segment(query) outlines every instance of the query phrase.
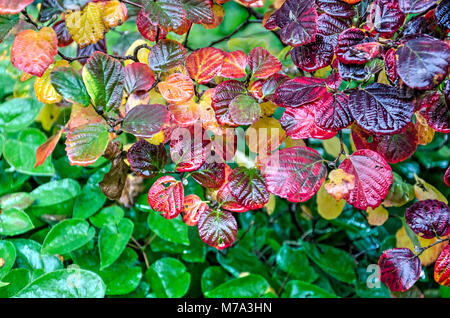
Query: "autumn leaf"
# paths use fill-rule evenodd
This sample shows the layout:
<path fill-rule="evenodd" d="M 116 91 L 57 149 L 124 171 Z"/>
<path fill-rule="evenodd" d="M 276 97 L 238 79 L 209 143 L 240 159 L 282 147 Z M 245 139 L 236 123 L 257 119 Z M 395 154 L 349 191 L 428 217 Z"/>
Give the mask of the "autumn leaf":
<path fill-rule="evenodd" d="M 324 185 L 324 187 L 328 193 L 332 196 L 338 201 L 348 196 L 351 190 L 355 189 L 355 176 L 351 174 L 347 173 L 341 169 L 336 169 L 331 171 L 328 177 L 330 181 Z"/>

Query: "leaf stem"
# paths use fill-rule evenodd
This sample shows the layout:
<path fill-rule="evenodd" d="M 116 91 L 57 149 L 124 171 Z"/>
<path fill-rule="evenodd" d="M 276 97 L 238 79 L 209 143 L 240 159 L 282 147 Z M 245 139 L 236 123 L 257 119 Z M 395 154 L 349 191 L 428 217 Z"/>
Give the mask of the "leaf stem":
<path fill-rule="evenodd" d="M 439 239 L 435 242 L 425 247 L 421 247 L 418 252 L 415 256 L 415 257 L 419 257 L 424 251 L 434 246 L 442 243 L 446 241 L 450 241 L 450 236 L 449 238 L 441 239 Z"/>

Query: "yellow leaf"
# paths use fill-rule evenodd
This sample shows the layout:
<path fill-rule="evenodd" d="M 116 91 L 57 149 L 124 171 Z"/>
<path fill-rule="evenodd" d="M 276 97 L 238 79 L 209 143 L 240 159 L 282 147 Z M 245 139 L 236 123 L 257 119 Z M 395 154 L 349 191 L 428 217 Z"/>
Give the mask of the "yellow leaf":
<path fill-rule="evenodd" d="M 378 79 L 378 83 L 387 84 L 385 85 L 390 85 L 390 83 L 388 79 L 384 68 L 379 74 Z"/>
<path fill-rule="evenodd" d="M 105 33 L 111 28 L 123 23 L 127 17 L 127 10 L 124 4 L 116 0 L 112 1 L 100 2 L 91 2 L 81 11 L 75 11 L 68 14 L 65 19 L 67 28 L 72 36 L 73 40 L 81 47 L 85 47 L 91 44 L 94 44 L 103 38 Z"/>
<path fill-rule="evenodd" d="M 335 136 L 329 139 L 323 140 L 322 141 L 324 148 L 325 151 L 333 157 L 337 157 L 340 153 L 341 148 L 339 138 Z M 349 152 L 347 147 L 348 146 L 344 145 L 344 149 L 346 152 L 347 153 Z"/>
<path fill-rule="evenodd" d="M 161 144 L 164 140 L 165 138 L 164 133 L 161 129 L 161 131 L 157 133 L 150 138 L 146 139 L 150 144 L 157 145 Z"/>
<path fill-rule="evenodd" d="M 45 104 L 42 108 L 36 119 L 36 121 L 41 122 L 41 124 L 44 130 L 48 131 L 52 128 L 53 124 L 58 117 L 61 111 L 59 107 L 53 104 Z"/>
<path fill-rule="evenodd" d="M 126 53 L 126 56 L 133 56 L 134 54 L 135 49 L 139 46 L 143 45 L 147 45 L 150 47 L 152 46 L 149 41 L 148 41 L 140 39 L 133 42 L 133 43 L 129 48 Z M 148 61 L 149 49 L 145 48 L 141 48 L 138 52 L 137 56 L 140 63 L 147 64 L 148 66 Z M 134 61 L 130 60 L 126 60 L 125 62 L 125 66 L 134 62 Z"/>
<path fill-rule="evenodd" d="M 417 132 L 418 140 L 418 144 L 422 145 L 426 145 L 430 143 L 433 139 L 435 134 L 435 130 L 429 126 L 425 118 L 418 112 L 416 112 L 415 115 L 415 128 Z"/>
<path fill-rule="evenodd" d="M 444 248 L 449 242 L 443 242 L 445 243 L 438 244 L 424 251 L 419 257 L 420 261 L 421 261 L 422 265 L 427 266 L 433 264 L 436 260 Z M 408 248 L 414 251 L 414 246 L 411 240 L 408 236 L 404 227 L 401 227 L 396 234 L 396 247 L 401 248 Z M 425 239 L 417 236 L 421 247 L 425 247 L 436 242 L 436 238 L 430 239 Z"/>
<path fill-rule="evenodd" d="M 303 140 L 299 139 L 292 139 L 292 138 L 288 136 L 285 141 L 286 147 L 286 148 L 290 148 L 298 146 L 306 146 L 305 142 Z"/>
<path fill-rule="evenodd" d="M 370 206 L 367 210 L 368 215 L 367 219 L 369 224 L 373 226 L 380 226 L 384 224 L 387 220 L 389 216 L 389 213 L 387 209 L 386 209 L 381 205 L 374 209 L 373 210 Z"/>
<path fill-rule="evenodd" d="M 354 189 L 355 183 L 355 176 L 346 172 L 341 169 L 336 169 L 331 171 L 328 177 L 330 181 L 324 185 L 325 188 L 328 193 L 337 200 L 340 200 L 346 197 L 350 191 Z"/>
<path fill-rule="evenodd" d="M 52 85 L 50 79 L 50 75 L 53 69 L 60 66 L 69 66 L 68 62 L 64 60 L 59 60 L 54 65 L 49 67 L 44 73 L 41 77 L 36 77 L 34 84 L 34 88 L 37 99 L 41 102 L 45 104 L 51 104 L 60 102 L 62 100 L 62 96 L 58 94 Z"/>
<path fill-rule="evenodd" d="M 256 153 L 260 153 L 267 154 L 277 149 L 283 142 L 285 138 L 285 131 L 283 130 L 279 121 L 272 117 L 263 117 L 249 127 L 246 132 L 246 141 L 249 148 L 252 152 Z"/>
<path fill-rule="evenodd" d="M 268 203 L 263 207 L 268 215 L 272 215 L 275 210 L 276 206 L 276 197 L 272 194 L 270 194 Z"/>
<path fill-rule="evenodd" d="M 318 212 L 324 219 L 331 220 L 337 218 L 342 212 L 346 203 L 345 200 L 340 200 L 338 201 L 329 194 L 325 189 L 323 185 L 322 185 L 317 193 L 316 200 L 318 208 Z"/>
<path fill-rule="evenodd" d="M 268 101 L 261 104 L 260 105 L 261 111 L 261 115 L 264 116 L 272 116 L 275 112 L 278 107 L 278 106 L 271 102 L 272 101 Z"/>
<path fill-rule="evenodd" d="M 434 199 L 446 203 L 444 204 L 448 204 L 448 201 L 442 193 L 433 186 L 417 176 L 418 175 L 414 175 L 416 182 L 414 186 L 414 190 L 416 197 L 419 201 L 430 199 Z"/>

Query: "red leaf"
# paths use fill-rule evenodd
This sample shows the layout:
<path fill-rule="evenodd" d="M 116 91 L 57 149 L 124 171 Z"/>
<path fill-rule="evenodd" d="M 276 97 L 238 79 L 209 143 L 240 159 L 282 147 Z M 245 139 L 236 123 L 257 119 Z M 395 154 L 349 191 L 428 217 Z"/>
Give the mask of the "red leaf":
<path fill-rule="evenodd" d="M 171 103 L 181 103 L 189 101 L 193 97 L 195 93 L 194 84 L 191 79 L 187 76 L 183 74 L 179 73 L 175 73 L 168 76 L 165 81 L 161 82 L 157 85 L 159 91 L 165 100 Z"/>
<path fill-rule="evenodd" d="M 400 9 L 398 1 L 386 0 L 377 0 L 372 3 L 370 10 L 370 14 L 367 20 L 383 38 L 389 38 L 393 36 L 399 29 L 403 24 L 405 20 L 405 16 Z"/>
<path fill-rule="evenodd" d="M 305 139 L 310 138 L 323 139 L 327 139 L 331 138 L 336 135 L 336 131 L 322 129 L 316 124 L 315 115 L 315 110 L 314 105 L 306 105 L 299 108 L 287 108 L 280 119 L 280 122 L 283 128 L 286 132 L 286 135 L 291 137 L 293 139 Z"/>
<path fill-rule="evenodd" d="M 161 212 L 161 215 L 167 219 L 172 219 L 176 217 L 181 211 L 183 207 L 184 199 L 184 191 L 182 183 L 174 178 L 170 176 L 163 176 L 154 183 L 149 190 L 148 195 L 148 202 L 151 208 L 156 211 Z"/>
<path fill-rule="evenodd" d="M 427 121 L 428 125 L 437 131 L 444 133 L 450 133 L 450 98 L 447 98 L 438 91 L 432 94 L 431 98 L 427 99 L 429 103 L 426 109 L 421 110 L 421 113 Z M 447 86 L 450 86 L 450 80 L 447 84 Z"/>
<path fill-rule="evenodd" d="M 298 107 L 312 102 L 316 100 L 322 96 L 327 92 L 325 81 L 322 79 L 307 77 L 299 77 L 287 81 L 282 84 L 277 88 L 275 92 L 274 103 L 282 107 Z"/>
<path fill-rule="evenodd" d="M 317 25 L 318 31 L 317 29 L 318 34 L 325 36 L 327 41 L 335 47 L 337 44 L 339 35 L 345 30 L 352 26 L 352 19 L 341 19 L 324 13 L 320 15 L 317 22 L 318 26 Z"/>
<path fill-rule="evenodd" d="M 234 169 L 229 178 L 228 185 L 231 193 L 238 203 L 244 207 L 253 210 L 262 208 L 269 200 L 269 194 L 267 190 L 265 182 L 260 173 L 256 168 L 249 169 L 244 167 L 239 167 Z"/>
<path fill-rule="evenodd" d="M 248 62 L 250 70 L 252 73 L 254 78 L 266 78 L 276 73 L 281 70 L 282 66 L 281 62 L 277 58 L 272 55 L 265 49 L 261 47 L 255 47 L 249 54 Z"/>
<path fill-rule="evenodd" d="M 274 99 L 274 95 L 277 88 L 282 84 L 290 79 L 288 76 L 280 74 L 275 74 L 266 80 L 265 80 L 261 89 L 262 91 L 263 97 L 271 101 L 275 100 Z"/>
<path fill-rule="evenodd" d="M 237 224 L 236 220 L 230 212 L 217 210 L 208 210 L 200 215 L 198 223 L 199 235 L 203 242 L 219 250 L 226 248 L 232 245 L 237 236 Z"/>
<path fill-rule="evenodd" d="M 381 272 L 380 280 L 389 287 L 390 290 L 396 292 L 404 292 L 411 288 L 419 278 L 422 266 L 419 258 L 414 255 L 410 249 L 406 248 L 395 248 L 386 251 L 382 254 L 378 262 Z"/>
<path fill-rule="evenodd" d="M 377 134 L 393 134 L 399 132 L 411 122 L 412 117 L 414 110 L 414 106 L 408 101 L 400 97 L 398 90 L 390 86 L 383 84 L 374 83 L 367 86 L 366 88 L 358 90 L 352 90 L 349 97 L 349 106 L 352 116 L 358 125 L 370 132 Z"/>
<path fill-rule="evenodd" d="M 384 159 L 384 158 L 372 150 L 362 149 L 355 152 L 342 162 L 339 167 L 347 173 L 355 176 L 355 186 L 353 190 L 351 190 L 346 200 L 350 204 L 358 209 L 365 210 L 369 207 L 374 208 L 378 207 L 387 195 L 393 182 L 393 177 L 391 168 Z"/>
<path fill-rule="evenodd" d="M 396 52 L 394 48 L 390 48 L 386 53 L 384 58 L 385 62 L 385 66 L 386 74 L 388 78 L 391 83 L 396 83 L 398 79 L 397 67 Z"/>
<path fill-rule="evenodd" d="M 149 178 L 155 177 L 159 173 L 163 170 L 166 164 L 167 160 L 167 153 L 165 148 L 163 144 L 157 146 L 151 144 L 144 140 L 140 140 L 134 144 L 128 151 L 127 155 L 127 159 L 133 171 L 138 175 L 142 177 Z"/>
<path fill-rule="evenodd" d="M 211 142 L 204 130 L 195 125 L 187 128 L 178 128 L 173 131 L 171 136 L 170 149 L 171 158 L 176 165 L 176 171 L 181 172 L 195 171 L 201 167 L 208 157 L 211 151 Z"/>
<path fill-rule="evenodd" d="M 226 164 L 222 162 L 218 162 L 212 161 L 208 159 L 198 168 L 198 170 L 192 172 L 191 175 L 199 184 L 206 188 L 218 188 L 222 186 L 226 180 L 225 171 Z"/>
<path fill-rule="evenodd" d="M 35 0 L 0 0 L 0 14 L 4 15 L 7 14 L 16 14 L 20 12 L 33 2 Z"/>
<path fill-rule="evenodd" d="M 405 43 L 397 49 L 397 70 L 400 77 L 409 87 L 423 90 L 432 89 L 441 83 L 446 77 L 449 71 L 450 65 L 450 49 L 449 45 L 442 41 L 427 35 L 414 35 L 406 37 Z"/>
<path fill-rule="evenodd" d="M 291 56 L 294 64 L 304 71 L 308 72 L 312 72 L 330 65 L 334 57 L 334 46 L 321 35 L 316 35 L 316 41 L 303 46 L 295 47 L 292 51 Z"/>
<path fill-rule="evenodd" d="M 432 7 L 432 6 L 438 2 L 438 0 L 399 0 L 400 8 L 405 14 L 410 13 L 420 13 L 425 11 Z"/>
<path fill-rule="evenodd" d="M 441 285 L 445 286 L 450 287 L 450 246 L 446 246 L 441 253 L 435 263 L 434 276 L 435 281 Z"/>
<path fill-rule="evenodd" d="M 232 121 L 229 111 L 229 105 L 233 99 L 239 95 L 243 94 L 247 91 L 244 83 L 236 80 L 231 80 L 220 83 L 214 90 L 212 97 L 212 106 L 214 109 L 218 123 L 221 125 L 228 125 L 234 127 L 239 126 Z"/>
<path fill-rule="evenodd" d="M 387 162 L 392 163 L 400 162 L 407 159 L 416 151 L 418 143 L 418 138 L 416 130 L 413 124 L 411 122 L 402 132 L 392 135 L 372 135 L 355 124 L 352 128 L 352 138 L 355 145 L 356 149 L 369 149 L 374 151 L 384 157 Z"/>
<path fill-rule="evenodd" d="M 450 208 L 444 203 L 438 200 L 431 200 L 429 199 L 416 202 L 413 205 L 406 209 L 405 216 L 406 222 L 412 230 L 415 233 L 426 239 L 431 239 L 437 237 L 443 237 L 450 234 Z"/>
<path fill-rule="evenodd" d="M 246 76 L 247 57 L 245 53 L 241 51 L 234 51 L 232 52 L 222 52 L 225 56 L 221 69 L 217 75 L 223 77 L 237 79 Z"/>
<path fill-rule="evenodd" d="M 50 65 L 54 62 L 54 58 L 58 51 L 58 39 L 54 29 L 47 27 L 43 27 L 40 31 L 28 30 L 21 31 L 16 37 L 11 48 L 11 63 L 20 70 L 21 70 L 27 73 L 41 77 Z"/>
<path fill-rule="evenodd" d="M 450 187 L 450 167 L 448 167 L 445 173 L 444 178 L 445 184 Z"/>
<path fill-rule="evenodd" d="M 58 40 L 58 46 L 60 47 L 64 47 L 70 45 L 73 41 L 72 37 L 66 26 L 65 21 L 66 20 L 61 20 L 57 22 L 52 26 L 57 36 Z"/>
<path fill-rule="evenodd" d="M 287 198 L 290 202 L 304 202 L 311 198 L 319 189 L 326 177 L 327 169 L 322 158 L 318 152 L 311 148 L 300 146 L 287 148 L 278 151 L 274 153 L 262 162 L 261 167 L 262 172 L 267 185 L 267 189 L 272 193 L 283 198 Z"/>
<path fill-rule="evenodd" d="M 230 188 L 227 182 L 224 186 L 223 185 L 217 193 L 217 200 L 220 204 L 221 208 L 229 211 L 234 212 L 240 213 L 247 212 L 249 209 L 239 204 L 236 199 L 231 193 Z"/>
<path fill-rule="evenodd" d="M 326 93 L 323 97 L 314 103 L 314 108 L 315 122 L 317 126 L 325 130 L 339 131 L 344 128 L 345 128 L 351 124 L 353 120 L 348 105 L 348 99 L 347 95 L 340 93 L 333 94 L 331 93 Z"/>
<path fill-rule="evenodd" d="M 309 1 L 287 0 L 275 14 L 276 16 L 276 23 L 279 28 L 281 28 L 281 39 L 284 44 L 292 46 L 299 46 L 307 44 L 314 41 L 317 30 L 317 21 L 318 15 L 313 1 Z"/>
<path fill-rule="evenodd" d="M 354 7 L 351 5 L 343 2 L 339 0 L 317 0 L 316 3 L 319 9 L 324 12 L 332 16 L 334 16 L 342 18 L 349 18 L 353 17 L 356 13 Z"/>
<path fill-rule="evenodd" d="M 351 28 L 346 30 L 339 35 L 337 48 L 336 49 L 336 55 L 338 59 L 341 63 L 348 64 L 355 64 L 359 65 L 364 64 L 379 55 L 382 48 L 378 42 L 372 42 L 367 38 L 365 33 L 360 29 L 355 28 Z"/>
<path fill-rule="evenodd" d="M 186 69 L 188 70 L 190 77 L 200 84 L 204 84 L 207 83 L 217 75 L 221 69 L 224 61 L 225 57 L 224 53 L 219 49 L 211 47 L 207 47 L 195 51 L 191 53 L 188 57 L 186 61 Z"/>
<path fill-rule="evenodd" d="M 187 18 L 193 23 L 199 24 L 204 23 L 206 24 L 213 23 L 214 19 L 214 16 L 212 8 L 212 4 L 211 0 L 183 0 L 183 5 L 186 12 Z"/>
<path fill-rule="evenodd" d="M 56 134 L 50 137 L 46 142 L 39 146 L 36 150 L 36 162 L 34 166 L 34 168 L 35 168 L 43 164 L 47 158 L 51 155 L 59 141 L 62 135 L 63 131 L 64 130 L 59 130 Z"/>
<path fill-rule="evenodd" d="M 201 198 L 194 194 L 189 194 L 184 199 L 184 206 L 182 211 L 183 215 L 183 222 L 189 226 L 193 226 L 197 225 L 201 214 L 208 210 L 209 208 L 208 204 L 200 199 Z"/>
<path fill-rule="evenodd" d="M 137 28 L 140 34 L 146 39 L 150 41 L 155 41 L 156 39 L 156 34 L 158 34 L 158 25 L 153 24 L 149 16 L 144 10 L 140 10 L 136 19 L 136 22 Z M 160 40 L 164 39 L 167 35 L 167 30 L 163 28 L 159 28 L 159 33 L 158 40 Z"/>
<path fill-rule="evenodd" d="M 157 104 L 152 105 L 139 105 L 131 109 L 127 114 L 122 124 L 122 130 L 126 132 L 130 133 L 137 137 L 149 138 L 160 131 L 162 127 L 168 120 L 169 114 L 165 106 Z"/>
<path fill-rule="evenodd" d="M 154 74 L 148 65 L 141 63 L 135 63 L 128 64 L 125 68 L 125 89 L 128 94 L 146 92 L 150 90 L 155 81 Z"/>

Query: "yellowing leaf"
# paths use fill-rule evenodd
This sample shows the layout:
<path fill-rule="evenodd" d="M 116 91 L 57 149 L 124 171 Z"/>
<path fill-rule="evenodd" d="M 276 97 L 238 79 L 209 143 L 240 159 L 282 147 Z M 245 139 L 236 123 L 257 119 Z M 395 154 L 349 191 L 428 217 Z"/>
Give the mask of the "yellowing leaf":
<path fill-rule="evenodd" d="M 443 242 L 445 243 L 438 244 L 424 251 L 419 257 L 420 261 L 421 261 L 422 265 L 427 266 L 433 264 L 436 260 L 441 252 L 448 243 L 449 242 Z M 403 248 L 408 248 L 414 251 L 414 246 L 411 240 L 408 236 L 404 227 L 401 227 L 396 234 L 396 247 L 400 248 L 405 247 Z M 430 239 L 425 239 L 418 236 L 417 237 L 421 247 L 425 247 L 436 242 L 436 238 Z"/>
<path fill-rule="evenodd" d="M 318 209 L 318 213 L 325 219 L 330 220 L 337 218 L 342 212 L 346 203 L 345 200 L 340 200 L 338 201 L 329 194 L 325 189 L 323 184 L 317 192 L 316 200 Z"/>
<path fill-rule="evenodd" d="M 261 115 L 264 116 L 272 116 L 275 112 L 278 107 L 278 106 L 271 102 L 272 101 L 268 101 L 261 104 L 260 103 L 261 111 Z"/>
<path fill-rule="evenodd" d="M 82 48 L 96 43 L 103 38 L 105 33 L 111 28 L 123 23 L 127 17 L 127 10 L 124 4 L 116 0 L 112 1 L 100 2 L 91 2 L 81 11 L 75 11 L 66 15 L 66 26 L 72 36 L 73 40 Z"/>
<path fill-rule="evenodd" d="M 355 185 L 355 176 L 346 172 L 341 169 L 336 169 L 331 171 L 329 175 L 329 182 L 325 184 L 325 188 L 328 193 L 337 200 L 340 200 L 344 198 L 348 195 L 350 191 L 354 189 Z"/>
<path fill-rule="evenodd" d="M 337 157 L 340 153 L 341 148 L 339 138 L 335 136 L 329 139 L 323 140 L 322 141 L 324 148 L 324 149 L 327 153 L 333 157 Z M 347 153 L 349 152 L 347 147 L 348 146 L 344 145 L 344 149 Z"/>
<path fill-rule="evenodd" d="M 369 224 L 373 226 L 380 226 L 384 224 L 387 220 L 389 216 L 389 213 L 387 209 L 386 209 L 381 205 L 374 209 L 373 210 L 370 206 L 367 210 L 368 215 L 367 219 Z"/>
<path fill-rule="evenodd" d="M 247 130 L 245 135 L 247 144 L 250 150 L 253 152 L 261 154 L 268 154 L 277 149 L 283 142 L 286 136 L 285 131 L 283 130 L 279 121 L 272 117 L 263 117 L 256 122 L 251 125 Z"/>
<path fill-rule="evenodd" d="M 53 104 L 45 104 L 36 118 L 36 121 L 41 122 L 41 124 L 44 130 L 48 131 L 52 128 L 53 124 L 58 117 L 61 112 L 60 107 L 57 106 Z"/>
<path fill-rule="evenodd" d="M 414 125 L 417 132 L 418 140 L 418 144 L 422 145 L 426 145 L 430 143 L 433 139 L 435 134 L 435 130 L 429 126 L 426 120 L 420 113 L 421 112 L 416 112 L 415 123 Z"/>
<path fill-rule="evenodd" d="M 276 197 L 272 194 L 270 194 L 268 203 L 263 207 L 268 215 L 272 215 L 275 210 L 276 206 Z"/>
<path fill-rule="evenodd" d="M 438 190 L 433 186 L 417 176 L 418 175 L 414 175 L 416 182 L 414 186 L 414 190 L 416 197 L 419 201 L 430 199 L 434 199 L 446 203 L 444 204 L 448 204 L 448 201 L 444 195 Z"/>
<path fill-rule="evenodd" d="M 58 94 L 52 85 L 50 79 L 50 75 L 53 69 L 60 66 L 68 66 L 69 64 L 66 60 L 61 60 L 56 62 L 53 66 L 49 67 L 42 76 L 36 78 L 34 84 L 34 88 L 37 99 L 41 102 L 45 104 L 51 104 L 60 102 L 62 100 L 62 96 Z"/>
<path fill-rule="evenodd" d="M 159 144 L 163 143 L 163 142 L 165 138 L 164 133 L 161 129 L 161 131 L 152 136 L 152 137 L 144 140 L 148 141 L 151 144 L 155 145 L 159 145 Z"/>
<path fill-rule="evenodd" d="M 142 45 L 146 45 L 149 47 L 153 46 L 149 42 L 145 40 L 140 39 L 133 42 L 133 43 L 129 48 L 126 53 L 126 56 L 133 56 L 136 48 Z M 138 52 L 137 57 L 139 62 L 148 65 L 148 56 L 150 52 L 150 50 L 146 48 L 140 48 Z M 134 61 L 130 60 L 126 60 L 125 62 L 125 66 L 134 62 Z"/>
<path fill-rule="evenodd" d="M 298 146 L 306 146 L 305 142 L 303 140 L 299 139 L 292 139 L 292 138 L 288 136 L 285 141 L 286 147 L 286 148 L 290 148 Z"/>

